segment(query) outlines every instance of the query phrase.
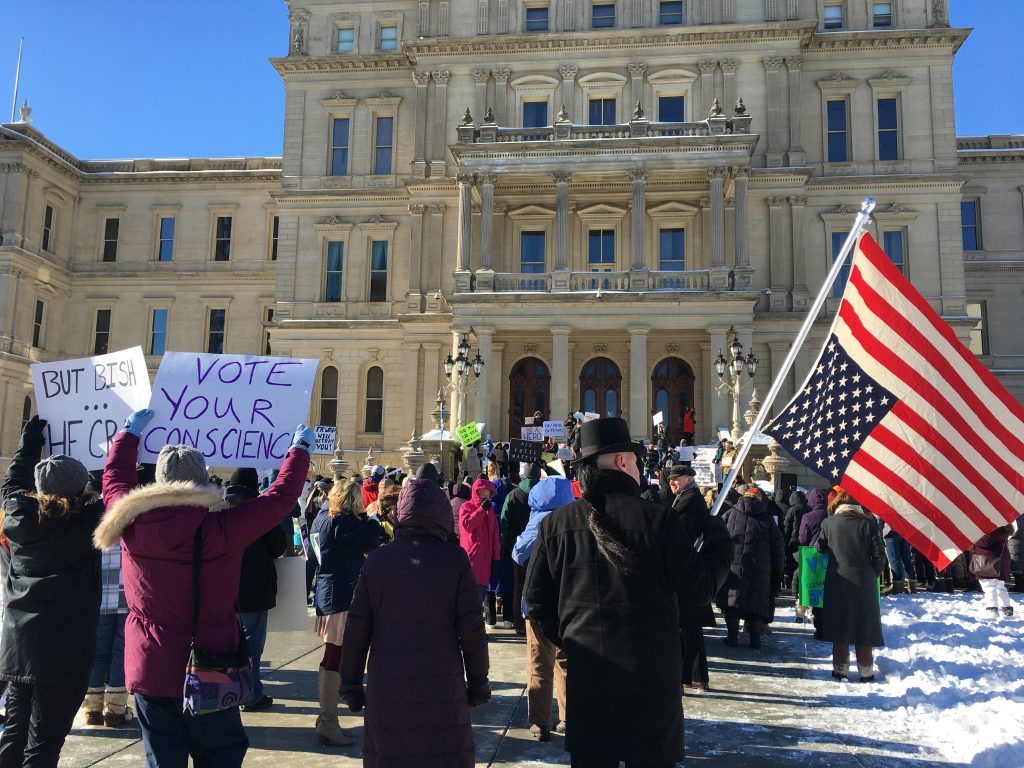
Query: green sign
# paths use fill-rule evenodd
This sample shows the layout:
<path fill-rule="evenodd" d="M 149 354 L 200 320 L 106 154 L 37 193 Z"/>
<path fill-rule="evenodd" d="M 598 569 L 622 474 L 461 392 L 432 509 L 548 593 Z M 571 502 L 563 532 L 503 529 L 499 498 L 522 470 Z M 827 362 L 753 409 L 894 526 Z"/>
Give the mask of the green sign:
<path fill-rule="evenodd" d="M 803 606 L 822 608 L 824 601 L 824 584 L 829 558 L 827 554 L 820 553 L 813 547 L 801 546 L 799 551 L 800 559 L 800 590 L 799 603 Z"/>
<path fill-rule="evenodd" d="M 467 447 L 481 439 L 481 434 L 477 422 L 472 422 L 457 428 L 457 434 L 462 445 Z"/>

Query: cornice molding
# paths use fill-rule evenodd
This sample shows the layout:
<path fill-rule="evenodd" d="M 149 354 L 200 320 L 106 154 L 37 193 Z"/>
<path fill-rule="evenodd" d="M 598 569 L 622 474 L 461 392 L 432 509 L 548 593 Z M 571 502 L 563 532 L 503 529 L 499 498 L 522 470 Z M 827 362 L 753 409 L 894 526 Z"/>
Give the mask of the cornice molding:
<path fill-rule="evenodd" d="M 882 31 L 871 30 L 812 34 L 805 50 L 809 53 L 872 49 L 894 49 L 951 48 L 955 55 L 970 33 L 969 29 L 937 28 L 904 30 L 893 29 Z"/>
<path fill-rule="evenodd" d="M 404 54 L 380 54 L 361 56 L 353 56 L 349 54 L 333 54 L 324 56 L 309 56 L 298 58 L 271 58 L 270 62 L 282 77 L 293 74 L 316 74 L 359 71 L 377 72 L 394 71 L 407 71 L 413 69 L 413 61 Z"/>

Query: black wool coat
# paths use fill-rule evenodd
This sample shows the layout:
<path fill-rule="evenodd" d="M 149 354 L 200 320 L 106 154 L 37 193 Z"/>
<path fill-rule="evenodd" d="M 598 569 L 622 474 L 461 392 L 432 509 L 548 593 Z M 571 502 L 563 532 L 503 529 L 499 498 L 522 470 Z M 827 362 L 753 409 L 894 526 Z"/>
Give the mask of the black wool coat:
<path fill-rule="evenodd" d="M 10 545 L 11 559 L 5 590 L 7 604 L 3 619 L 0 643 L 0 679 L 12 682 L 62 686 L 69 690 L 86 687 L 94 656 L 101 595 L 100 583 L 101 555 L 93 545 L 93 533 L 104 513 L 104 506 L 100 500 L 89 502 L 68 517 L 40 519 L 37 500 L 27 494 L 34 491 L 34 469 L 43 448 L 42 430 L 33 428 L 30 422 L 8 469 L 1 492 L 5 516 L 3 531 Z"/>
<path fill-rule="evenodd" d="M 694 541 L 709 527 L 714 527 L 717 531 L 717 538 L 721 540 L 718 546 L 727 548 L 729 558 L 732 553 L 732 542 L 720 518 L 712 517 L 698 486 L 692 484 L 681 493 L 675 496 L 672 501 L 672 510 L 678 515 L 689 538 Z M 715 627 L 716 622 L 710 599 L 703 605 L 696 605 L 681 598 L 679 602 L 680 618 L 680 626 L 694 626 Z"/>
<path fill-rule="evenodd" d="M 883 646 L 877 579 L 886 566 L 885 548 L 877 525 L 872 517 L 856 505 L 844 505 L 839 507 L 836 514 L 828 517 L 821 523 L 821 532 L 816 545 L 818 551 L 830 555 L 824 585 L 824 603 L 821 609 L 821 633 L 826 641 L 860 645 Z"/>
<path fill-rule="evenodd" d="M 277 587 L 277 574 L 275 560 L 285 554 L 289 543 L 287 534 L 280 524 L 275 526 L 246 548 L 243 554 L 238 598 L 235 609 L 241 612 L 255 612 L 273 609 L 276 605 Z M 244 501 L 259 496 L 258 492 L 243 486 L 229 486 L 224 499 L 231 507 Z"/>
<path fill-rule="evenodd" d="M 797 552 L 799 545 L 799 536 L 800 524 L 804 515 L 810 510 L 805 494 L 800 491 L 794 491 L 789 495 L 788 506 L 783 523 L 783 532 L 788 552 Z"/>
<path fill-rule="evenodd" d="M 627 573 L 613 566 L 600 550 L 587 522 L 591 502 L 582 498 L 553 511 L 542 521 L 527 572 L 524 593 L 528 617 L 540 624 L 546 636 L 564 649 L 568 662 L 566 750 L 579 756 L 646 763 L 669 763 L 683 758 L 683 716 L 680 697 L 681 659 L 679 632 L 678 595 L 697 606 L 709 602 L 728 572 L 728 554 L 721 551 L 721 534 L 711 527 L 705 533 L 706 548 L 697 554 L 677 515 L 665 505 L 640 499 L 640 486 L 626 474 L 605 469 L 587 497 L 602 508 L 608 525 L 630 549 L 632 567 Z"/>
<path fill-rule="evenodd" d="M 771 621 L 774 596 L 783 577 L 785 555 L 783 537 L 770 513 L 768 499 L 744 496 L 721 516 L 734 544 L 730 572 L 715 601 L 721 610 L 734 609 L 745 619 Z"/>

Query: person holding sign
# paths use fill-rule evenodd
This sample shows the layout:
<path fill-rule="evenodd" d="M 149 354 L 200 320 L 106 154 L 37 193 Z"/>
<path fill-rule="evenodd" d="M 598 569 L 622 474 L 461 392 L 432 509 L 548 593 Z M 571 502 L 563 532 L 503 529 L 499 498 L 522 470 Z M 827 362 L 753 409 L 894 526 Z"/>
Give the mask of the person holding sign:
<path fill-rule="evenodd" d="M 0 645 L 0 679 L 9 682 L 5 729 L 0 740 L 0 766 L 56 766 L 61 750 L 87 688 L 94 655 L 100 607 L 100 554 L 92 547 L 92 535 L 103 514 L 103 502 L 85 493 L 89 475 L 83 463 L 62 454 L 40 460 L 46 422 L 34 416 L 24 427 L 20 443 L 6 474 L 2 488 L 3 532 L 10 546 L 10 567 L 4 590 L 7 598 Z M 181 664 L 178 669 L 177 696 L 181 697 Z"/>
<path fill-rule="evenodd" d="M 840 490 L 829 506 L 829 517 L 822 522 L 816 545 L 818 551 L 829 555 L 824 585 L 824 604 L 821 610 L 821 632 L 824 640 L 833 642 L 833 678 L 841 682 L 848 681 L 849 645 L 855 646 L 860 682 L 874 682 L 873 647 L 884 647 L 877 580 L 886 564 L 885 550 L 878 527 L 872 515 L 861 507 L 845 490 Z"/>
<path fill-rule="evenodd" d="M 158 454 L 155 484 L 138 487 L 136 467 L 141 437 L 154 412 L 148 409 L 133 412 L 113 441 L 103 476 L 104 497 L 109 508 L 94 536 L 95 546 L 104 550 L 121 541 L 129 615 L 125 630 L 125 667 L 127 689 L 134 694 L 148 766 L 186 766 L 190 754 L 196 763 L 213 766 L 241 766 L 248 744 L 237 705 L 197 716 L 182 712 L 183 674 L 193 646 L 211 654 L 236 654 L 244 642 L 235 612 L 244 550 L 289 513 L 301 493 L 309 466 L 309 452 L 315 444 L 315 432 L 305 425 L 298 425 L 276 481 L 261 495 L 228 508 L 219 489 L 209 487 L 205 460 L 200 450 L 178 445 L 165 445 Z M 192 591 L 198 554 L 198 589 Z"/>

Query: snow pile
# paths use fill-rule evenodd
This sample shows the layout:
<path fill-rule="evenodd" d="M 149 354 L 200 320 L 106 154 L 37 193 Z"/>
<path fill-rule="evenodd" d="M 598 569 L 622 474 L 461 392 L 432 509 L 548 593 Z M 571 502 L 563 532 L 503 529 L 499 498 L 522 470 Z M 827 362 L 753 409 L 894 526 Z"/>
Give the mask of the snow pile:
<path fill-rule="evenodd" d="M 880 708 L 923 743 L 931 743 L 951 760 L 977 768 L 1003 768 L 1024 762 L 1024 605 L 1016 604 L 1014 616 L 993 618 L 982 609 L 980 592 L 957 595 L 921 595 L 883 598 L 883 629 L 887 647 L 876 650 L 876 665 L 881 677 L 869 694 L 880 699 Z"/>

